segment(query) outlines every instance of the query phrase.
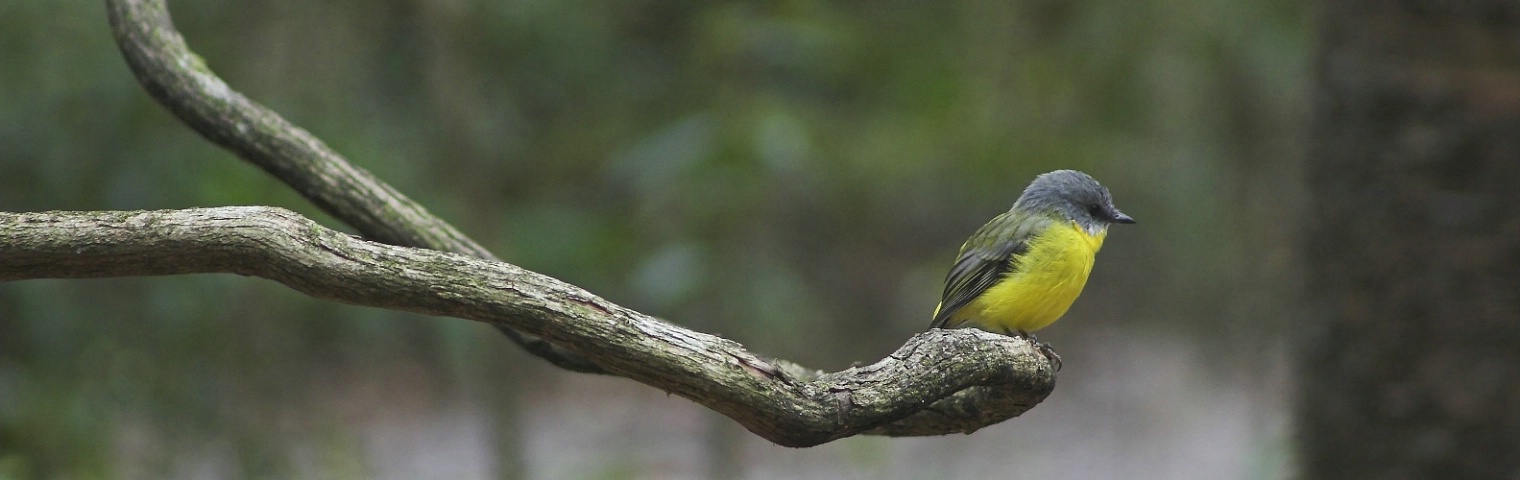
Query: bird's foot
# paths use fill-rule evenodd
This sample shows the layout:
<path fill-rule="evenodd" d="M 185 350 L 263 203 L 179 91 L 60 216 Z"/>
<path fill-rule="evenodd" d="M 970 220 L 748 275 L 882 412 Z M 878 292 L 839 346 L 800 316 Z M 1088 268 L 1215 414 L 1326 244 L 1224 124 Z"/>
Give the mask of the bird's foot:
<path fill-rule="evenodd" d="M 1052 366 L 1053 370 L 1058 372 L 1062 366 L 1061 358 L 1053 349 L 1049 343 L 1045 342 L 1040 342 L 1034 334 L 1020 330 L 1019 334 L 1027 339 L 1034 344 L 1041 354 L 1045 356 Z"/>
<path fill-rule="evenodd" d="M 1049 343 L 1041 342 L 1036 342 L 1036 347 L 1047 359 L 1051 363 L 1053 370 L 1057 372 L 1061 370 L 1062 366 L 1061 357 L 1054 351 Z"/>

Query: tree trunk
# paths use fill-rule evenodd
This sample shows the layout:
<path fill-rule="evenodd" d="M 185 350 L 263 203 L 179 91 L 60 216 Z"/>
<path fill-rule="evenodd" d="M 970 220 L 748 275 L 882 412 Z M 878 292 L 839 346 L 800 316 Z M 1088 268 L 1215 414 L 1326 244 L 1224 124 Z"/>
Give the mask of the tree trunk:
<path fill-rule="evenodd" d="M 1306 240 L 1313 310 L 1300 354 L 1299 445 L 1302 479 L 1520 479 L 1520 6 L 1500 1 L 1322 1 L 1318 91 L 1309 189 L 1312 195 Z"/>

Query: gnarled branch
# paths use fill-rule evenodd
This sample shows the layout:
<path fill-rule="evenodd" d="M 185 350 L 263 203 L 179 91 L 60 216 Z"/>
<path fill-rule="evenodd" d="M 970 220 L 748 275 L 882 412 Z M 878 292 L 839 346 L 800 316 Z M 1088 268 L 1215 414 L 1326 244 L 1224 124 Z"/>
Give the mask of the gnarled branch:
<path fill-rule="evenodd" d="M 274 280 L 311 296 L 348 303 L 469 319 L 510 327 L 548 340 L 610 372 L 683 396 L 735 419 L 751 431 L 777 444 L 802 447 L 863 433 L 903 436 L 966 433 L 1020 414 L 1041 401 L 1055 386 L 1050 363 L 1027 340 L 972 330 L 934 330 L 914 336 L 894 354 L 872 365 L 823 374 L 755 355 L 733 341 L 684 329 L 612 303 L 574 286 L 509 264 L 450 253 L 369 242 L 323 227 L 288 210 L 266 207 L 226 207 L 164 211 L 0 213 L 0 281 L 39 278 L 84 278 L 201 273 L 232 273 Z"/>
<path fill-rule="evenodd" d="M 107 0 L 111 29 L 123 56 L 143 87 L 151 96 L 202 136 L 276 177 L 328 214 L 355 228 L 367 238 L 392 245 L 416 247 L 470 255 L 484 259 L 496 259 L 488 250 L 363 168 L 353 165 L 315 136 L 228 86 L 191 50 L 173 25 L 163 0 Z M 586 373 L 604 373 L 594 364 L 532 336 L 501 327 L 503 333 L 526 350 L 563 368 Z"/>
<path fill-rule="evenodd" d="M 891 357 L 871 366 L 827 374 L 751 354 L 734 342 L 684 329 L 615 305 L 563 282 L 499 262 L 484 248 L 368 172 L 349 163 L 315 137 L 229 87 L 192 52 L 172 24 L 163 0 L 107 0 L 112 30 L 131 69 L 148 92 L 194 130 L 275 176 L 332 216 L 356 228 L 365 238 L 404 248 L 365 242 L 324 228 L 284 210 L 250 207 L 175 211 L 0 214 L 0 279 L 228 272 L 272 279 L 314 296 L 352 303 L 466 318 L 491 323 L 529 351 L 567 370 L 621 375 L 681 395 L 728 415 L 758 434 L 782 445 L 812 445 L 860 433 L 906 436 L 969 432 L 1020 414 L 1043 399 L 1054 386 L 1048 362 L 1024 341 L 973 331 L 934 331 L 916 336 Z"/>

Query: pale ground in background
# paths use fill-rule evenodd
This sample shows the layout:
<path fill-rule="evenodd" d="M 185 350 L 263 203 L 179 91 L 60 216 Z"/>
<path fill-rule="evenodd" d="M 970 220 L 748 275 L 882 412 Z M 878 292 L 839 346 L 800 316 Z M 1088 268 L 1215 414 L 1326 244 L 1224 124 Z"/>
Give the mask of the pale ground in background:
<path fill-rule="evenodd" d="M 1028 414 L 969 435 L 909 439 L 853 438 L 803 450 L 778 447 L 748 433 L 742 438 L 745 479 L 827 478 L 858 479 L 994 478 L 1085 479 L 1279 479 L 1289 477 L 1289 423 L 1285 356 L 1278 355 L 1266 371 L 1210 371 L 1207 360 L 1184 344 L 1154 339 L 1127 341 L 1116 336 L 1096 340 L 1112 345 L 1103 358 L 1078 358 L 1069 352 L 1055 392 Z M 538 479 L 625 478 L 704 478 L 701 443 L 706 421 L 718 417 L 690 403 L 626 381 L 606 382 L 583 377 L 561 385 L 570 398 L 621 398 L 617 405 L 564 403 L 534 407 L 525 429 L 554 434 L 528 436 L 529 476 Z"/>
<path fill-rule="evenodd" d="M 1286 354 L 1255 362 L 1266 367 L 1223 367 L 1186 342 L 1113 331 L 1083 330 L 1083 344 L 1062 348 L 1066 364 L 1053 394 L 1028 414 L 972 434 L 927 438 L 851 438 L 809 449 L 780 448 L 746 432 L 737 432 L 740 469 L 745 479 L 837 478 L 846 480 L 1039 478 L 1043 480 L 1090 479 L 1281 479 L 1290 476 L 1288 395 Z M 698 479 L 706 477 L 710 429 L 738 429 L 731 422 L 688 401 L 624 379 L 568 374 L 553 376 L 545 388 L 527 395 L 522 421 L 527 475 L 533 479 Z M 313 439 L 289 445 L 306 478 L 489 479 L 498 468 L 487 411 L 452 399 L 415 400 L 403 374 L 378 383 L 336 387 L 337 404 L 323 406 L 346 428 L 361 424 L 359 431 L 328 439 Z M 214 478 L 234 476 L 231 448 L 212 444 L 191 452 L 176 452 L 175 478 Z M 155 439 L 120 435 L 124 479 L 147 476 L 132 466 L 133 448 L 148 448 Z"/>

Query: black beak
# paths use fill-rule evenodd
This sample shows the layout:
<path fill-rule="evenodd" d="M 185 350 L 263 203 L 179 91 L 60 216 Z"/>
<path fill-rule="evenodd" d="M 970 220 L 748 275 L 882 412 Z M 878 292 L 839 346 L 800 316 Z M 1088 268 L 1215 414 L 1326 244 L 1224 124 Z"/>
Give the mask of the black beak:
<path fill-rule="evenodd" d="M 1113 223 L 1132 224 L 1137 222 L 1131 217 L 1121 212 L 1116 209 L 1115 208 L 1112 212 Z"/>

